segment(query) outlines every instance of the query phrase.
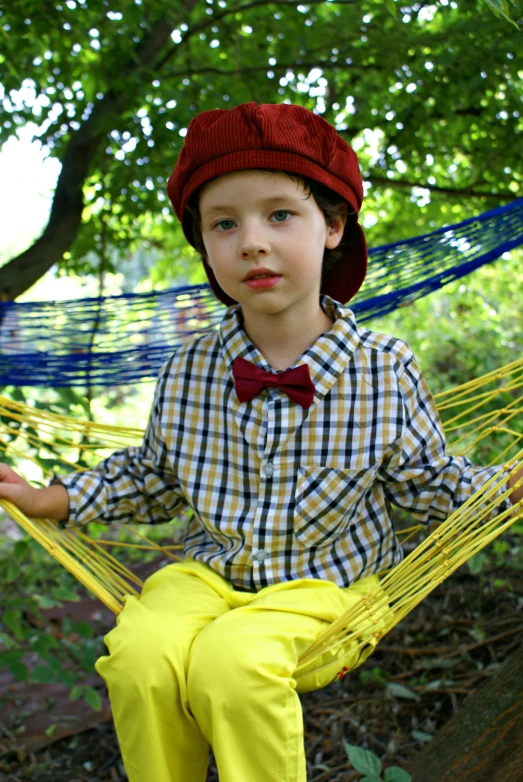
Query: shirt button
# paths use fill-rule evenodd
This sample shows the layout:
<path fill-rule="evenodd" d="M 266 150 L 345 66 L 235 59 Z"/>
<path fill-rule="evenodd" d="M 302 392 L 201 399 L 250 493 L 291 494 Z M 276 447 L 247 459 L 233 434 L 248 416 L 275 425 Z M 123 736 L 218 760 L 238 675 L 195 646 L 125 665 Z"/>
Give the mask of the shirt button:
<path fill-rule="evenodd" d="M 268 552 L 262 549 L 253 553 L 252 558 L 254 562 L 262 563 L 268 556 Z"/>
<path fill-rule="evenodd" d="M 272 463 L 268 462 L 264 467 L 264 474 L 266 478 L 272 478 L 272 477 L 274 473 L 274 467 Z"/>

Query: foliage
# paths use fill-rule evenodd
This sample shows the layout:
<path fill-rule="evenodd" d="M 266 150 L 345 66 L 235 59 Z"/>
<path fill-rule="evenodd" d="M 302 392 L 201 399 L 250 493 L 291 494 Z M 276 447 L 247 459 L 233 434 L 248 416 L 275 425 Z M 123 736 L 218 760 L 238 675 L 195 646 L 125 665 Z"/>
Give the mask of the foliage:
<path fill-rule="evenodd" d="M 443 391 L 492 371 L 520 357 L 523 351 L 523 312 L 520 305 L 520 292 L 523 288 L 523 250 L 517 249 L 468 276 L 369 324 L 373 330 L 391 334 L 409 343 L 433 394 Z M 505 534 L 470 560 L 466 565 L 470 572 L 479 576 L 494 565 L 506 570 L 523 568 L 523 525 L 516 524 Z M 469 458 L 476 464 L 483 466 L 498 463 L 497 456 L 507 444 L 507 434 L 495 432 L 479 444 Z M 411 526 L 412 519 L 407 514 L 393 509 L 398 528 Z M 511 428 L 523 434 L 523 420 L 516 418 L 511 421 Z M 498 397 L 491 405 L 492 409 L 500 404 L 502 397 Z M 506 395 L 506 402 L 512 401 L 512 397 Z"/>
<path fill-rule="evenodd" d="M 358 151 L 368 189 L 365 212 L 371 245 L 404 237 L 470 216 L 518 196 L 522 189 L 516 139 L 521 130 L 521 72 L 523 56 L 519 32 L 505 20 L 510 16 L 508 0 L 488 0 L 499 19 L 474 0 L 433 4 L 338 0 L 232 2 L 228 0 L 127 2 L 116 0 L 53 0 L 43 6 L 31 0 L 19 0 L 0 11 L 5 119 L 0 125 L 0 144 L 28 123 L 36 123 L 35 137 L 63 163 L 62 175 L 82 191 L 85 205 L 80 232 L 71 231 L 61 263 L 62 270 L 84 273 L 98 265 L 98 257 L 110 246 L 106 270 L 122 266 L 140 247 L 157 250 L 163 269 L 180 275 L 201 273 L 166 202 L 165 187 L 190 121 L 199 110 L 231 107 L 254 98 L 259 102 L 293 101 L 315 110 L 334 124 Z M 54 259 L 51 240 L 48 246 L 49 267 Z M 55 202 L 58 217 L 67 204 Z"/>
<path fill-rule="evenodd" d="M 93 708 L 100 709 L 100 697 L 97 691 L 86 682 L 86 675 L 94 673 L 94 663 L 103 651 L 102 639 L 88 622 L 75 622 L 68 618 L 62 620 L 59 626 L 49 620 L 46 611 L 79 600 L 83 592 L 77 580 L 70 574 L 31 538 L 4 534 L 8 529 L 0 520 L 0 592 L 2 596 L 0 619 L 0 668 L 6 668 L 20 681 L 42 684 L 60 682 L 68 687 L 72 699 L 81 698 Z M 90 398 L 74 389 L 27 389 L 8 387 L 1 392 L 14 400 L 30 404 L 39 410 L 47 410 L 80 419 L 92 417 Z M 53 442 L 47 437 L 46 446 L 28 446 L 16 439 L 18 432 L 14 421 L 13 434 L 3 434 L 3 441 L 12 440 L 14 451 L 2 455 L 2 460 L 20 471 L 27 471 L 28 463 L 23 462 L 25 452 L 48 475 L 50 471 L 64 472 L 58 456 L 64 453 L 59 432 Z M 88 531 L 90 538 L 104 537 L 123 544 L 137 541 L 131 529 L 115 526 L 108 531 L 104 524 L 91 524 Z M 103 394 L 103 403 L 106 416 L 110 415 L 114 405 L 129 409 L 136 389 L 111 389 Z M 156 554 L 117 546 L 111 548 L 111 553 L 126 562 L 149 561 Z M 174 532 L 163 523 L 147 531 L 150 540 L 165 542 Z M 75 448 L 71 458 L 79 465 L 89 467 L 92 463 L 92 457 L 85 462 Z M 41 473 L 30 477 L 37 484 L 44 480 Z M 39 433 L 22 423 L 29 434 L 37 437 Z M 173 529 L 179 529 L 181 522 L 176 522 Z"/>
<path fill-rule="evenodd" d="M 519 293 L 523 288 L 523 253 L 519 250 L 470 276 L 377 321 L 367 324 L 373 329 L 391 333 L 409 342 L 434 392 L 445 389 L 488 371 L 521 355 L 523 327 Z M 94 632 L 83 629 L 84 635 L 71 625 L 64 626 L 64 639 L 57 640 L 43 625 L 35 628 L 33 616 L 44 622 L 41 611 L 53 602 L 58 602 L 77 593 L 78 587 L 72 578 L 33 543 L 24 539 L 18 542 L 3 539 L 0 560 L 0 582 L 5 598 L 1 633 L 5 653 L 0 653 L 0 665 L 8 665 L 11 671 L 22 679 L 30 675 L 23 660 L 25 654 L 39 654 L 36 676 L 65 680 L 74 695 L 80 692 L 86 700 L 94 697 L 89 690 L 80 690 L 85 672 L 91 671 L 96 649 L 101 652 L 101 643 Z M 65 389 L 34 390 L 9 388 L 8 395 L 39 407 L 79 418 L 89 417 L 92 412 L 88 398 L 77 390 Z M 471 561 L 469 570 L 480 575 L 493 563 L 508 571 L 521 567 L 523 526 L 518 525 Z M 134 389 L 113 389 L 94 400 L 108 422 L 116 409 L 123 418 L 133 399 Z M 133 540 L 131 532 L 108 530 L 104 525 L 91 525 L 90 534 L 110 536 L 125 542 Z M 359 672 L 369 683 L 376 681 L 391 689 L 385 673 L 379 668 Z M 164 541 L 172 535 L 172 528 L 147 528 L 146 533 Z M 494 455 L 489 451 L 477 455 L 478 464 L 488 460 Z M 132 554 L 132 559 L 144 561 L 143 551 Z M 69 670 L 75 659 L 77 668 Z"/>
<path fill-rule="evenodd" d="M 64 684 L 70 689 L 72 698 L 81 697 L 96 710 L 101 707 L 99 694 L 85 682 L 86 675 L 94 671 L 94 662 L 104 649 L 101 639 L 96 637 L 90 624 L 85 622 L 74 622 L 68 618 L 64 619 L 59 632 L 54 632 L 43 612 L 71 601 L 79 601 L 79 586 L 75 579 L 48 555 L 34 540 L 23 537 L 12 544 L 0 540 L 0 587 L 2 594 L 2 611 L 0 617 L 0 667 L 7 667 L 18 680 L 37 684 L 59 682 Z"/>
<path fill-rule="evenodd" d="M 440 392 L 489 372 L 520 357 L 523 351 L 523 312 L 520 305 L 520 293 L 523 288 L 523 250 L 519 248 L 467 276 L 382 318 L 371 321 L 369 325 L 373 330 L 391 334 L 408 342 L 414 353 L 433 394 Z"/>
<path fill-rule="evenodd" d="M 75 578 L 70 574 L 32 539 L 28 537 L 19 538 L 2 535 L 0 539 L 0 589 L 2 596 L 2 612 L 0 616 L 0 667 L 6 667 L 20 681 L 42 684 L 60 682 L 69 688 L 71 699 L 82 697 L 92 708 L 101 709 L 100 697 L 96 690 L 84 682 L 86 675 L 94 672 L 94 662 L 103 651 L 103 643 L 89 623 L 64 619 L 59 629 L 50 622 L 45 612 L 66 603 L 77 602 L 83 590 Z M 89 402 L 85 396 L 72 389 L 61 389 L 39 392 L 31 389 L 31 403 L 35 408 L 78 417 L 89 417 Z M 59 443 L 48 442 L 46 447 L 29 448 L 31 458 L 45 471 L 58 468 Z M 27 394 L 20 388 L 10 387 L 2 390 L 8 397 L 21 402 L 29 402 Z M 25 452 L 20 445 L 20 452 L 18 458 L 7 453 L 2 455 L 2 460 L 19 469 L 20 457 Z M 3 440 L 16 438 L 18 433 L 15 426 L 13 434 L 5 435 Z M 36 436 L 36 431 L 28 431 Z"/>
<path fill-rule="evenodd" d="M 443 391 L 492 371 L 519 358 L 523 350 L 523 313 L 519 304 L 520 292 L 523 288 L 523 251 L 519 249 L 462 279 L 416 302 L 372 323 L 371 328 L 393 334 L 409 343 L 433 394 Z M 479 465 L 496 464 L 496 457 L 510 441 L 510 437 L 503 432 L 492 435 L 477 447 L 470 458 Z M 514 400 L 510 393 L 498 396 L 491 404 L 490 409 L 498 408 L 504 400 L 508 403 Z M 523 433 L 523 421 L 516 418 L 511 423 L 512 428 Z"/>
<path fill-rule="evenodd" d="M 411 782 L 411 777 L 409 773 L 403 769 L 397 766 L 391 766 L 384 771 L 382 777 L 382 764 L 380 760 L 372 751 L 361 748 L 344 741 L 344 746 L 348 757 L 351 763 L 356 770 L 365 775 L 360 782 Z"/>
<path fill-rule="evenodd" d="M 495 15 L 499 18 L 504 18 L 512 24 L 518 29 L 520 29 L 521 20 L 514 20 L 510 14 L 512 9 L 510 8 L 509 3 L 511 3 L 517 10 L 518 6 L 517 0 L 485 0 L 488 4 Z"/>

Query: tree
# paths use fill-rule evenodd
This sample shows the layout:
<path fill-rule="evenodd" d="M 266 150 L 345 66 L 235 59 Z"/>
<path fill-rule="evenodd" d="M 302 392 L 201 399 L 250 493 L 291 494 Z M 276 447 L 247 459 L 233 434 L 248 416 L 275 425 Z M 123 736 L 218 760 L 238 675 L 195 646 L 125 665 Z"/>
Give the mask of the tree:
<path fill-rule="evenodd" d="M 382 221 L 370 229 L 371 243 L 390 240 L 392 225 L 396 239 L 477 213 L 515 198 L 522 188 L 516 139 L 521 130 L 521 72 L 523 56 L 518 31 L 473 0 L 443 1 L 438 5 L 357 0 L 242 0 L 175 0 L 135 0 L 132 4 L 123 0 L 19 0 L 1 11 L 4 119 L 0 127 L 0 143 L 29 121 L 39 123 L 38 138 L 63 163 L 48 224 L 39 240 L 0 269 L 0 291 L 5 299 L 14 299 L 57 262 L 65 270 L 87 271 L 93 266 L 87 252 L 102 245 L 122 250 L 146 245 L 159 248 L 172 263 L 187 256 L 183 237 L 165 201 L 165 187 L 191 118 L 200 110 L 231 106 L 253 99 L 259 102 L 294 101 L 320 112 L 359 150 L 364 177 L 370 184 L 369 204 Z"/>
<path fill-rule="evenodd" d="M 408 766 L 415 782 L 439 782 L 447 778 L 460 782 L 507 782 L 523 779 L 523 745 L 521 738 L 523 727 L 523 646 L 509 658 L 491 680 L 473 694 L 460 711 L 446 723 L 428 746 L 414 757 Z"/>

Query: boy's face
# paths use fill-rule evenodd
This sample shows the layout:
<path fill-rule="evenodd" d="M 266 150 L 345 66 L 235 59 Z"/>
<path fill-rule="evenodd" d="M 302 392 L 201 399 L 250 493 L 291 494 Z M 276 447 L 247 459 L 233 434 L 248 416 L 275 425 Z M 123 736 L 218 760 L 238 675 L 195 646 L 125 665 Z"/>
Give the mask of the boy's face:
<path fill-rule="evenodd" d="M 312 196 L 308 195 L 301 184 L 292 180 L 285 173 L 248 170 L 223 175 L 209 182 L 201 191 L 199 201 L 202 234 L 208 261 L 220 286 L 228 295 L 241 304 L 245 316 L 274 315 L 285 311 L 311 315 L 318 310 L 324 249 L 336 247 L 342 237 L 345 219 L 340 217 L 332 228 L 327 226 L 325 217 Z M 253 274 L 263 269 L 269 276 L 264 279 L 251 278 Z"/>

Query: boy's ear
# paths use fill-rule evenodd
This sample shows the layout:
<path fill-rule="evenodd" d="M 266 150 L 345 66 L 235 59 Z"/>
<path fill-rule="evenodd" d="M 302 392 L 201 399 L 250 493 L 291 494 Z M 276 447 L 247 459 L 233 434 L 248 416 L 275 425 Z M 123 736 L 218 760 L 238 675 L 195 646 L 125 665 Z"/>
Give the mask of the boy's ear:
<path fill-rule="evenodd" d="M 342 239 L 347 218 L 347 206 L 345 202 L 340 202 L 339 207 L 341 214 L 332 219 L 332 224 L 327 226 L 327 235 L 325 245 L 328 249 L 332 249 L 336 248 Z"/>

